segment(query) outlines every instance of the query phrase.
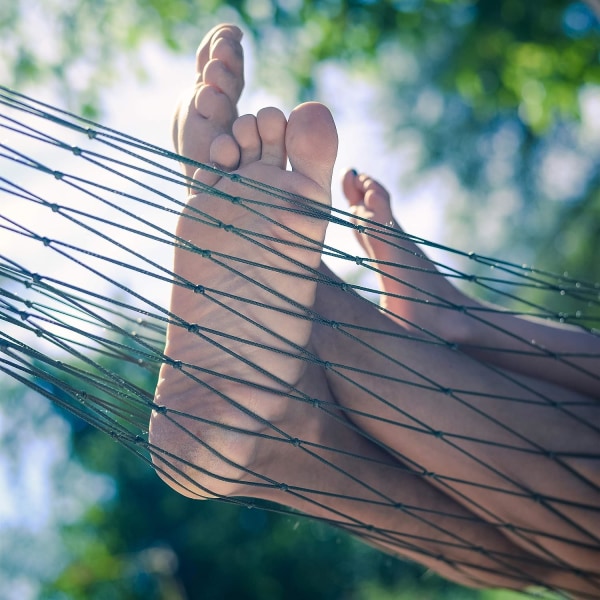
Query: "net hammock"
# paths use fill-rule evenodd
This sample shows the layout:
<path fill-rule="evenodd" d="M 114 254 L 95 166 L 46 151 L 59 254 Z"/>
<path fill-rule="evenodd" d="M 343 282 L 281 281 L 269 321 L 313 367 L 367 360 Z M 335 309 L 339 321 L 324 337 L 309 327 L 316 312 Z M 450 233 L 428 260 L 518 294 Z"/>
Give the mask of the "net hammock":
<path fill-rule="evenodd" d="M 246 355 L 231 350 L 234 334 L 210 328 L 213 323 L 193 323 L 168 309 L 172 285 L 191 290 L 235 316 L 265 330 L 265 325 L 252 321 L 253 309 L 265 307 L 253 298 L 187 280 L 172 270 L 173 249 L 184 247 L 243 280 L 246 266 L 256 266 L 250 256 L 244 259 L 196 247 L 173 234 L 189 185 L 222 201 L 244 206 L 260 219 L 273 219 L 282 198 L 290 209 L 327 221 L 351 235 L 356 229 L 405 253 L 405 240 L 435 247 L 449 258 L 430 272 L 495 294 L 512 307 L 501 314 L 538 317 L 577 325 L 593 336 L 600 320 L 599 284 L 440 246 L 380 223 L 353 219 L 342 210 L 325 211 L 316 203 L 259 182 L 222 172 L 218 173 L 248 188 L 248 196 L 234 197 L 180 175 L 179 161 L 194 161 L 0 87 L 2 142 L 0 234 L 0 371 L 106 433 L 168 478 L 189 483 L 189 491 L 248 506 L 261 505 L 254 499 L 223 497 L 206 483 L 209 471 L 150 443 L 148 425 L 152 410 L 182 427 L 182 415 L 155 402 L 154 387 L 161 365 L 168 364 L 262 426 L 245 431 L 205 418 L 207 425 L 292 446 L 348 481 L 349 489 L 363 488 L 361 496 L 295 486 L 239 464 L 253 487 L 278 490 L 315 509 L 315 517 L 347 530 L 373 544 L 409 557 L 419 556 L 464 573 L 479 571 L 512 578 L 520 587 L 535 586 L 557 589 L 536 573 L 548 567 L 570 575 L 567 591 L 583 597 L 600 597 L 600 568 L 573 564 L 554 548 L 567 546 L 600 557 L 600 538 L 584 524 L 599 519 L 597 476 L 574 466 L 572 460 L 599 461 L 600 445 L 584 455 L 546 448 L 497 417 L 494 405 L 524 406 L 555 411 L 600 441 L 598 422 L 581 416 L 598 409 L 598 402 L 585 396 L 565 403 L 491 363 L 472 362 L 511 384 L 514 394 L 490 393 L 482 405 L 482 392 L 465 382 L 453 389 L 438 381 L 429 368 L 415 369 L 384 352 L 373 339 L 417 342 L 427 347 L 457 352 L 461 349 L 421 324 L 407 323 L 419 334 L 372 330 L 356 323 L 329 318 L 273 291 L 279 302 L 272 319 L 292 315 L 331 330 L 372 357 L 393 363 L 397 374 L 367 373 L 361 365 L 324 360 L 315 352 L 288 341 L 286 354 L 334 374 L 373 402 L 359 410 L 338 405 L 295 388 L 279 392 L 293 402 L 304 403 L 360 435 L 392 457 L 398 474 L 431 483 L 470 509 L 463 525 L 486 523 L 529 550 L 517 559 L 501 549 L 474 544 L 452 521 L 458 520 L 455 511 L 436 510 L 394 497 L 356 474 L 377 460 L 343 448 L 321 447 L 266 420 L 210 384 L 217 376 L 262 392 L 266 385 L 240 380 L 201 364 L 187 364 L 165 355 L 166 327 L 181 327 L 235 360 L 249 364 Z M 486 428 L 465 433 L 439 429 L 364 384 L 366 375 L 402 387 L 406 394 L 426 392 L 451 401 L 509 435 L 510 443 L 486 436 Z M 493 485 L 430 469 L 356 425 L 357 418 L 370 418 L 441 445 L 490 474 Z M 540 456 L 568 475 L 568 481 L 589 492 L 580 498 L 553 496 L 497 467 L 485 458 L 494 450 L 512 452 L 517 461 Z M 481 500 L 486 491 L 534 504 L 565 524 L 566 535 L 508 519 Z M 599 353 L 553 352 L 513 332 L 505 332 L 521 345 L 509 351 L 523 359 L 544 356 L 551 365 L 565 365 L 589 380 L 600 381 L 594 362 Z M 420 535 L 374 523 L 336 508 L 352 501 L 394 512 L 423 524 Z M 295 245 L 374 275 L 393 265 L 364 256 L 356 256 L 297 234 Z M 350 284 L 290 260 L 290 269 L 302 272 L 297 276 L 346 293 L 358 293 L 376 302 L 381 293 L 357 278 Z M 493 328 L 494 307 L 462 307 L 402 279 L 416 293 L 413 301 L 466 315 Z M 250 241 L 264 252 L 268 239 L 225 223 L 200 210 L 186 217 Z M 558 313 L 536 298 L 557 296 L 576 302 L 580 309 Z M 249 366 L 282 390 L 279 374 L 251 361 Z M 189 429 L 187 438 L 222 461 L 228 459 Z M 234 342 L 272 353 L 274 347 L 238 337 Z M 368 408 L 379 403 L 397 412 L 394 420 Z M 457 267 L 457 257 L 481 268 L 475 275 Z M 358 466 L 355 473 L 338 466 L 349 459 Z M 524 289 L 536 291 L 535 301 L 520 297 Z M 191 423 L 202 421 L 202 416 L 188 415 Z M 257 189 L 267 200 L 253 200 Z M 272 250 L 285 259 L 286 249 Z M 213 167 L 196 163 L 196 167 L 216 171 Z"/>

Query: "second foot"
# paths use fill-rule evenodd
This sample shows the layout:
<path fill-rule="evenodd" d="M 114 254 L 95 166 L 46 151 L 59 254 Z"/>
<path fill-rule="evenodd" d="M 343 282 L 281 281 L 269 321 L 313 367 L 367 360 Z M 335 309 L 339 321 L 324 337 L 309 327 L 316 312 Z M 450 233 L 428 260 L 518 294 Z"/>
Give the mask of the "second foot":
<path fill-rule="evenodd" d="M 405 328 L 436 337 L 450 343 L 461 343 L 467 339 L 469 324 L 467 318 L 458 318 L 454 308 L 474 303 L 449 282 L 420 248 L 402 229 L 393 216 L 388 192 L 380 183 L 368 176 L 349 169 L 345 174 L 342 185 L 356 224 L 365 227 L 362 231 L 356 230 L 356 236 L 365 253 L 371 260 L 371 266 L 377 270 L 381 293 L 380 304 L 383 310 Z"/>

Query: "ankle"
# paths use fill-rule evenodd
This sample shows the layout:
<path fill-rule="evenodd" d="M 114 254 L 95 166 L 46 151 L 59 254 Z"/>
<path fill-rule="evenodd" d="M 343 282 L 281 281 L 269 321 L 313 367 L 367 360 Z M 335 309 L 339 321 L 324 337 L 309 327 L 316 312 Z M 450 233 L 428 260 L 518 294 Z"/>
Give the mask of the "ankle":
<path fill-rule="evenodd" d="M 400 304 L 393 298 L 382 296 L 380 306 L 389 317 L 396 321 L 404 328 L 423 336 L 428 339 L 436 339 L 441 342 L 445 342 L 450 345 L 464 345 L 475 343 L 478 327 L 478 322 L 469 312 L 479 305 L 471 299 L 463 295 L 457 290 L 456 296 L 446 306 L 440 302 L 424 302 L 417 299 L 404 301 Z M 418 303 L 418 308 L 413 307 L 414 303 Z"/>

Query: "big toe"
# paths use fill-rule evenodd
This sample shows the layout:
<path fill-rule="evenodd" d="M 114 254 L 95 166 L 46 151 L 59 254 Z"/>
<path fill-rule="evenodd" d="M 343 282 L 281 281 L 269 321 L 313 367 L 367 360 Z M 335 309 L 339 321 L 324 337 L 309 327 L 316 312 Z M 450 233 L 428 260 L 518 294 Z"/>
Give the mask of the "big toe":
<path fill-rule="evenodd" d="M 237 26 L 230 24 L 220 24 L 213 28 L 206 34 L 198 47 L 196 54 L 196 72 L 198 77 L 202 77 L 205 68 L 207 64 L 211 59 L 216 45 L 218 45 L 220 40 L 227 40 L 234 43 L 239 43 L 242 38 L 242 32 Z"/>
<path fill-rule="evenodd" d="M 285 144 L 290 163 L 294 172 L 300 173 L 315 182 L 326 193 L 326 197 L 330 199 L 330 192 L 333 168 L 337 154 L 338 142 L 337 130 L 331 113 L 324 105 L 314 102 L 299 105 L 290 115 L 286 129 Z"/>
<path fill-rule="evenodd" d="M 237 103 L 241 95 L 244 85 L 244 69 L 243 52 L 241 44 L 234 39 L 224 37 L 218 39 L 213 45 L 211 52 L 211 58 L 204 68 L 202 75 L 202 82 L 215 86 L 228 96 L 233 105 Z"/>
<path fill-rule="evenodd" d="M 195 160 L 200 160 L 198 156 L 186 154 L 183 150 L 183 138 L 194 108 L 204 116 L 214 116 L 205 114 L 205 109 L 198 108 L 202 91 L 208 84 L 226 97 L 230 106 L 226 106 L 227 114 L 219 116 L 216 120 L 230 126 L 236 114 L 236 104 L 239 99 L 244 85 L 243 68 L 243 53 L 240 43 L 242 36 L 241 30 L 234 25 L 226 24 L 215 26 L 203 39 L 198 48 L 196 55 L 196 78 L 191 97 L 189 91 L 184 92 L 177 104 L 172 122 L 172 136 L 175 149 L 179 154 L 183 154 Z M 195 137 L 201 137 L 202 132 L 194 131 Z"/>
<path fill-rule="evenodd" d="M 362 204 L 364 197 L 364 191 L 360 182 L 358 174 L 355 169 L 349 169 L 344 174 L 342 180 L 342 190 L 351 207 Z"/>

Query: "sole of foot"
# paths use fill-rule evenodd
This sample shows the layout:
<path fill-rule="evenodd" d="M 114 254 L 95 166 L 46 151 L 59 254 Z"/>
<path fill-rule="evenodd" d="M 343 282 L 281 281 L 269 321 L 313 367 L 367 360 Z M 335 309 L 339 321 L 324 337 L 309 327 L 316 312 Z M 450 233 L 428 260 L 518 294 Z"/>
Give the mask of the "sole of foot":
<path fill-rule="evenodd" d="M 193 497 L 257 495 L 251 486 L 270 481 L 281 466 L 281 444 L 261 436 L 315 438 L 319 428 L 306 403 L 294 398 L 306 387 L 307 362 L 304 358 L 311 331 L 311 322 L 307 315 L 315 297 L 316 282 L 311 277 L 320 262 L 330 203 L 331 174 L 337 151 L 337 134 L 330 112 L 320 104 L 307 102 L 294 110 L 288 120 L 275 108 L 262 109 L 255 118 L 247 115 L 233 123 L 232 133 L 215 137 L 209 147 L 209 161 L 222 167 L 224 172 L 197 171 L 198 183 L 210 187 L 210 192 L 191 196 L 179 220 L 174 261 L 175 280 L 170 307 L 173 318 L 168 327 L 165 357 L 154 399 L 159 408 L 151 417 L 149 442 L 154 448 L 154 461 L 160 475 L 176 490 Z M 291 171 L 285 169 L 289 158 Z"/>

